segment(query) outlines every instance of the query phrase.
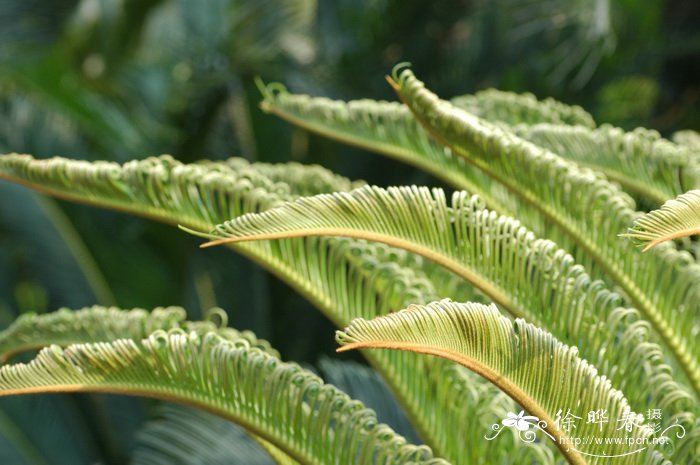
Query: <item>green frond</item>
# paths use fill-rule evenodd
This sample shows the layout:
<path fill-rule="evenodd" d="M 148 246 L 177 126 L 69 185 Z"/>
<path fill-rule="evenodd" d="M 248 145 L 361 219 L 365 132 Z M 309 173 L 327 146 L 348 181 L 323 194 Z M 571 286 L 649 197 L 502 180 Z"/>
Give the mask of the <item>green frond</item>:
<path fill-rule="evenodd" d="M 397 103 L 368 100 L 358 100 L 347 102 L 320 97 L 291 94 L 279 84 L 271 84 L 263 88 L 264 99 L 260 105 L 263 110 L 276 115 L 298 126 L 336 140 L 381 154 L 419 168 L 455 187 L 480 195 L 492 209 L 508 214 L 516 211 L 516 206 L 506 191 L 482 174 L 468 166 L 462 159 L 451 154 L 449 150 L 436 143 L 416 121 L 405 106 Z"/>
<path fill-rule="evenodd" d="M 524 203 L 538 210 L 547 225 L 545 236 L 572 252 L 577 262 L 584 266 L 594 278 L 605 279 L 610 285 L 619 286 L 624 294 L 649 322 L 678 367 L 682 369 L 696 393 L 700 397 L 700 339 L 695 337 L 700 321 L 700 268 L 688 254 L 667 246 L 650 254 L 633 253 L 635 247 L 629 240 L 618 237 L 638 216 L 633 199 L 598 173 L 562 158 L 517 136 L 511 132 L 476 117 L 439 98 L 431 92 L 408 70 L 403 70 L 393 83 L 397 91 L 417 117 L 437 139 L 449 146 L 454 152 L 504 185 Z"/>
<path fill-rule="evenodd" d="M 639 128 L 629 133 L 606 124 L 593 130 L 583 127 L 546 124 L 540 124 L 529 127 L 522 126 L 514 129 L 517 135 L 562 157 L 603 172 L 607 178 L 619 183 L 627 191 L 643 197 L 660 206 L 668 198 L 674 197 L 692 188 L 700 187 L 700 153 L 695 154 L 687 148 L 661 138 L 658 132 Z"/>
<path fill-rule="evenodd" d="M 607 290 L 600 281 L 593 281 L 572 258 L 549 241 L 539 239 L 513 219 L 499 216 L 483 208 L 478 198 L 458 192 L 453 195 L 452 203 L 448 205 L 442 190 L 413 187 L 404 187 L 384 189 L 367 186 L 349 193 L 325 194 L 296 201 L 259 214 L 248 214 L 218 226 L 210 236 L 216 240 L 205 245 L 231 241 L 274 239 L 304 236 L 331 235 L 370 239 L 405 248 L 441 264 L 477 287 L 511 314 L 537 323 L 569 344 L 580 346 L 588 360 L 601 367 L 617 387 L 626 393 L 638 410 L 648 409 L 650 404 L 662 404 L 677 415 L 691 422 L 697 406 L 686 391 L 673 380 L 660 348 L 649 339 L 648 325 L 639 320 L 636 311 L 620 307 L 621 298 Z"/>
<path fill-rule="evenodd" d="M 277 182 L 263 173 L 271 170 L 269 165 L 258 166 L 241 159 L 233 159 L 227 162 L 206 162 L 184 164 L 167 155 L 128 162 L 123 165 L 111 162 L 87 162 L 56 157 L 39 161 L 28 155 L 10 154 L 0 156 L 0 177 L 60 198 L 148 217 L 173 224 L 181 224 L 196 227 L 215 224 L 242 213 L 261 210 L 303 194 L 320 192 L 294 178 L 304 171 L 302 167 L 295 165 L 289 171 L 288 183 Z M 312 167 L 306 178 L 313 181 L 320 172 L 326 172 L 320 178 L 323 186 L 334 191 L 358 186 L 345 178 L 334 175 L 319 167 Z"/>
<path fill-rule="evenodd" d="M 141 340 L 157 330 L 168 330 L 177 328 L 202 334 L 209 332 L 216 332 L 223 338 L 233 340 L 246 340 L 250 345 L 274 356 L 279 356 L 267 341 L 257 339 L 250 331 L 240 332 L 232 328 L 226 327 L 227 317 L 222 309 L 210 309 L 209 314 L 209 321 L 186 322 L 186 311 L 180 307 L 160 307 L 150 311 L 140 309 L 124 310 L 114 307 L 94 306 L 77 310 L 64 308 L 54 312 L 40 315 L 29 313 L 22 315 L 11 325 L 0 333 L 0 361 L 5 363 L 17 354 L 51 345 L 65 346 L 83 343 L 111 342 L 120 339 Z"/>
<path fill-rule="evenodd" d="M 232 159 L 225 163 L 203 163 L 184 165 L 166 156 L 123 165 L 80 162 L 62 159 L 39 161 L 27 156 L 0 156 L 0 172 L 15 180 L 23 180 L 35 188 L 44 189 L 50 187 L 53 194 L 76 194 L 72 199 L 153 217 L 205 230 L 212 228 L 211 219 L 222 217 L 219 221 L 279 204 L 292 197 L 290 184 L 296 186 L 295 192 L 309 192 L 309 186 L 300 180 L 304 178 L 336 190 L 355 185 L 320 168 L 284 165 L 250 164 L 242 159 Z M 257 261 L 295 288 L 341 328 L 356 316 L 369 318 L 402 308 L 413 302 L 425 303 L 448 295 L 466 299 L 476 297 L 459 277 L 416 256 L 395 248 L 346 239 L 310 238 L 241 245 L 234 248 Z M 483 447 L 476 445 L 465 450 L 461 445 L 464 437 L 473 430 L 470 412 L 453 408 L 440 417 L 433 415 L 441 405 L 454 404 L 453 398 L 468 389 L 463 378 L 453 377 L 447 390 L 437 390 L 438 381 L 430 375 L 441 369 L 413 354 L 386 354 L 370 357 L 371 362 L 386 378 L 424 440 L 442 455 L 458 463 L 470 463 L 486 456 Z M 506 456 L 514 449 L 503 445 L 488 453 Z M 537 444 L 527 449 L 537 458 L 548 452 Z"/>
<path fill-rule="evenodd" d="M 696 153 L 700 152 L 700 135 L 697 131 L 691 130 L 681 130 L 676 132 L 672 136 L 672 140 L 676 143 L 684 146 L 692 150 Z"/>
<path fill-rule="evenodd" d="M 660 208 L 638 218 L 625 236 L 630 237 L 644 244 L 643 251 L 647 251 L 663 242 L 682 237 L 700 234 L 700 190 L 692 190 L 666 202 Z"/>
<path fill-rule="evenodd" d="M 567 431 L 555 422 L 557 414 L 569 410 L 581 417 L 587 412 L 606 409 L 611 419 L 618 419 L 631 414 L 641 424 L 628 433 L 616 423 L 597 424 L 580 422 L 575 432 L 576 437 L 645 438 L 648 434 L 641 425 L 644 416 L 634 414 L 622 394 L 614 389 L 606 378 L 598 376 L 597 370 L 579 357 L 576 349 L 563 345 L 550 334 L 520 319 L 512 321 L 502 316 L 495 307 L 476 304 L 457 304 L 446 300 L 423 306 L 412 306 L 405 310 L 371 320 L 357 319 L 335 337 L 342 346 L 339 350 L 380 348 L 404 350 L 439 356 L 460 364 L 477 373 L 496 385 L 536 418 L 531 420 L 529 426 L 534 426 L 550 437 L 571 464 L 609 463 L 610 456 L 618 456 L 616 464 L 662 463 L 662 456 L 638 446 L 595 444 L 575 447 L 566 442 L 569 437 Z M 629 453 L 641 448 L 640 454 Z M 551 379 L 561 380 L 555 386 Z"/>
<path fill-rule="evenodd" d="M 155 419 L 149 421 L 137 433 L 134 451 L 130 459 L 131 465 L 194 465 L 198 464 L 217 465 L 228 465 L 238 463 L 253 465 L 272 465 L 276 463 L 243 429 L 224 419 L 203 411 L 166 403 L 158 408 Z"/>
<path fill-rule="evenodd" d="M 520 94 L 493 89 L 489 89 L 470 95 L 464 95 L 450 99 L 454 105 L 467 111 L 481 118 L 494 122 L 500 122 L 510 125 L 532 125 L 540 123 L 547 123 L 569 125 L 578 125 L 588 128 L 595 128 L 596 124 L 592 116 L 579 106 L 571 106 L 550 98 L 539 100 L 532 94 L 528 93 Z"/>
<path fill-rule="evenodd" d="M 446 463 L 433 457 L 429 448 L 410 445 L 386 426 L 377 423 L 374 413 L 317 377 L 294 364 L 286 363 L 249 345 L 245 339 L 227 340 L 214 333 L 199 335 L 176 329 L 169 332 L 158 331 L 139 342 L 127 338 L 105 343 L 73 345 L 63 349 L 55 345 L 42 350 L 33 362 L 0 367 L 0 395 L 63 392 L 103 392 L 136 395 L 175 401 L 210 411 L 237 423 L 301 463 L 316 464 L 397 463 Z"/>

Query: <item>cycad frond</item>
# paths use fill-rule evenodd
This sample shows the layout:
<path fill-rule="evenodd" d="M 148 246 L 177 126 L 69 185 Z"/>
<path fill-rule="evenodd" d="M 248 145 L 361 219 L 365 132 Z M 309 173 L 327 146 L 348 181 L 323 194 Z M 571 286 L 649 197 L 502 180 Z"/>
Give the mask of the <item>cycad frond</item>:
<path fill-rule="evenodd" d="M 450 99 L 454 105 L 486 120 L 502 122 L 509 125 L 547 123 L 570 125 L 578 125 L 593 129 L 596 125 L 592 116 L 581 107 L 567 105 L 551 98 L 539 100 L 531 93 L 520 94 L 493 89 L 489 89 L 470 95 L 464 95 Z"/>
<path fill-rule="evenodd" d="M 293 364 L 286 363 L 249 345 L 244 339 L 233 341 L 224 339 L 215 333 L 200 335 L 176 329 L 169 332 L 158 331 L 141 341 L 122 339 L 107 343 L 73 345 L 63 349 L 55 345 L 42 350 L 33 362 L 0 367 L 0 395 L 60 392 L 105 392 L 136 395 L 177 401 L 208 410 L 237 423 L 300 462 L 317 464 L 338 463 L 354 464 L 359 463 L 446 463 L 433 458 L 429 448 L 410 445 L 386 426 L 377 423 L 374 413 L 312 374 Z"/>
<path fill-rule="evenodd" d="M 455 193 L 451 204 L 447 204 L 444 193 L 438 189 L 400 187 L 385 189 L 367 186 L 349 193 L 326 194 L 300 200 L 259 214 L 245 215 L 217 227 L 213 234 L 202 234 L 217 240 L 206 245 L 232 241 L 274 239 L 305 236 L 336 235 L 370 239 L 405 248 L 443 265 L 477 287 L 511 314 L 535 322 L 570 344 L 580 346 L 588 360 L 603 368 L 618 388 L 626 392 L 638 410 L 647 409 L 651 394 L 654 403 L 662 403 L 681 416 L 696 408 L 686 392 L 678 385 L 667 391 L 675 383 L 670 377 L 660 349 L 648 339 L 647 325 L 637 320 L 637 312 L 619 307 L 621 299 L 598 282 L 592 281 L 572 258 L 549 241 L 537 239 L 517 222 L 484 209 L 476 197 L 470 198 L 462 192 Z M 642 345 L 646 348 L 644 353 L 636 349 Z"/>
<path fill-rule="evenodd" d="M 639 128 L 630 133 L 606 124 L 594 130 L 582 127 L 545 124 L 539 124 L 529 127 L 517 127 L 516 132 L 519 136 L 551 151 L 562 157 L 601 171 L 610 179 L 619 183 L 627 191 L 641 196 L 659 205 L 667 199 L 678 195 L 692 188 L 700 187 L 700 153 L 695 154 L 687 148 L 664 139 L 657 132 Z"/>
<path fill-rule="evenodd" d="M 217 332 L 223 339 L 244 340 L 251 346 L 276 356 L 280 356 L 267 341 L 258 339 L 249 331 L 239 332 L 232 328 L 226 327 L 227 318 L 222 309 L 211 309 L 209 312 L 210 320 L 196 322 L 186 321 L 186 311 L 180 307 L 161 307 L 148 311 L 141 309 L 124 310 L 114 307 L 94 306 L 77 310 L 72 310 L 65 308 L 50 313 L 39 315 L 29 313 L 21 315 L 12 325 L 0 333 L 0 361 L 6 362 L 17 354 L 51 345 L 67 346 L 72 344 L 107 342 L 123 339 L 141 340 L 157 330 L 168 330 L 179 328 L 187 332 L 202 334 L 209 332 Z"/>
<path fill-rule="evenodd" d="M 682 237 L 700 234 L 700 190 L 692 190 L 668 201 L 662 205 L 660 209 L 649 212 L 636 220 L 625 236 L 630 237 L 641 242 L 644 246 L 643 251 L 647 251 L 663 242 Z"/>
<path fill-rule="evenodd" d="M 142 215 L 203 230 L 212 229 L 215 223 L 244 213 L 260 211 L 295 197 L 300 192 L 339 190 L 357 185 L 317 167 L 312 168 L 291 164 L 280 165 L 252 164 L 240 159 L 232 159 L 224 163 L 203 163 L 184 165 L 166 156 L 129 163 L 123 166 L 110 163 L 90 163 L 61 159 L 41 161 L 22 155 L 0 156 L 0 173 L 12 180 L 74 200 Z M 355 317 L 371 318 L 404 307 L 413 302 L 424 303 L 449 295 L 466 299 L 475 297 L 458 277 L 416 256 L 394 248 L 347 239 L 309 238 L 241 245 L 233 247 L 263 265 L 296 289 L 341 328 Z M 374 365 L 386 378 L 424 440 L 443 456 L 458 463 L 475 461 L 484 456 L 485 448 L 492 457 L 507 457 L 518 444 L 513 440 L 497 448 L 490 444 L 465 448 L 461 447 L 464 436 L 475 430 L 471 425 L 484 415 L 472 412 L 468 406 L 450 409 L 440 417 L 433 414 L 443 405 L 454 405 L 468 381 L 460 376 L 444 376 L 444 383 L 449 389 L 437 389 L 441 382 L 432 375 L 442 372 L 441 365 L 414 354 L 382 353 L 370 356 Z M 528 450 L 536 458 L 549 452 L 536 444 Z"/>
<path fill-rule="evenodd" d="M 455 187 L 478 195 L 493 209 L 505 214 L 511 214 L 518 210 L 506 190 L 476 170 L 470 167 L 459 157 L 452 155 L 450 151 L 435 142 L 415 120 L 405 106 L 397 103 L 368 100 L 359 100 L 347 102 L 305 95 L 290 94 L 280 84 L 271 84 L 266 87 L 261 87 L 264 97 L 261 108 L 301 127 L 328 137 L 368 150 L 376 152 L 419 168 Z"/>
<path fill-rule="evenodd" d="M 496 385 L 510 396 L 530 414 L 536 417 L 528 427 L 536 425 L 552 439 L 571 464 L 584 464 L 609 463 L 610 456 L 618 456 L 616 464 L 662 463 L 661 456 L 644 449 L 640 455 L 629 453 L 638 448 L 625 445 L 612 446 L 604 444 L 576 447 L 567 442 L 567 432 L 554 420 L 559 411 L 586 412 L 605 409 L 611 418 L 636 417 L 620 392 L 613 389 L 607 379 L 599 376 L 594 368 L 579 357 L 576 349 L 563 345 L 548 333 L 519 319 L 512 321 L 502 316 L 495 307 L 476 304 L 457 304 L 445 300 L 425 306 L 413 306 L 405 310 L 368 321 L 363 319 L 354 320 L 347 329 L 337 332 L 337 340 L 343 346 L 338 350 L 383 348 L 404 350 L 439 356 L 460 364 L 479 374 Z M 628 433 L 612 423 L 601 425 L 580 423 L 575 435 L 592 436 L 645 438 L 648 434 L 640 425 Z M 559 381 L 552 385 L 552 379 Z"/>
<path fill-rule="evenodd" d="M 524 203 L 538 210 L 548 225 L 545 235 L 567 250 L 596 278 L 602 278 L 612 285 L 617 285 L 649 322 L 684 371 L 697 395 L 700 396 L 700 341 L 693 333 L 700 323 L 700 266 L 692 262 L 689 255 L 668 247 L 651 254 L 635 254 L 631 241 L 618 237 L 639 214 L 634 209 L 634 200 L 597 172 L 571 162 L 518 137 L 511 132 L 476 117 L 439 98 L 431 92 L 408 70 L 402 70 L 392 83 L 401 97 L 433 135 L 471 163 L 503 184 Z M 688 311 L 677 311 L 680 307 Z"/>
<path fill-rule="evenodd" d="M 676 132 L 672 136 L 672 140 L 676 143 L 684 146 L 692 150 L 696 153 L 700 153 L 700 135 L 697 131 L 691 130 L 681 130 Z"/>

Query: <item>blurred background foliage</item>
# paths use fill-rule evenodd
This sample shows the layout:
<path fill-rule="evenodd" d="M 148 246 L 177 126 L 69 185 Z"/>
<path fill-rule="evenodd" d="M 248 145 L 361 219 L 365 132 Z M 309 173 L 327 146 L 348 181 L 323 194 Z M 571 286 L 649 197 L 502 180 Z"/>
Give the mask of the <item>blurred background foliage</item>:
<path fill-rule="evenodd" d="M 642 125 L 669 135 L 678 129 L 700 129 L 700 3 L 695 0 L 446 0 L 435 2 L 408 0 L 53 0 L 7 0 L 0 2 L 0 151 L 122 162 L 168 152 L 184 162 L 240 156 L 257 161 L 318 163 L 346 176 L 382 185 L 441 183 L 411 168 L 307 133 L 259 111 L 255 77 L 282 82 L 293 91 L 346 99 L 365 98 L 396 99 L 382 77 L 398 62 L 408 61 L 433 90 L 446 97 L 494 87 L 582 105 L 601 123 L 606 122 L 628 129 Z M 174 228 L 141 219 L 49 199 L 5 183 L 0 186 L 0 322 L 4 327 L 21 312 L 101 304 L 149 308 L 165 305 L 183 305 L 194 319 L 214 304 L 228 310 L 233 327 L 252 330 L 279 349 L 284 359 L 317 364 L 320 354 L 334 350 L 333 327 L 302 299 L 255 265 L 223 249 L 198 250 L 198 241 Z M 69 443 L 78 451 L 43 463 L 121 463 L 135 439 L 132 433 L 147 417 L 151 403 L 100 396 L 3 399 L 0 417 L 0 462 L 5 463 L 42 463 L 26 459 Z M 38 418 L 46 419 L 40 428 L 56 431 L 40 440 L 30 433 Z"/>

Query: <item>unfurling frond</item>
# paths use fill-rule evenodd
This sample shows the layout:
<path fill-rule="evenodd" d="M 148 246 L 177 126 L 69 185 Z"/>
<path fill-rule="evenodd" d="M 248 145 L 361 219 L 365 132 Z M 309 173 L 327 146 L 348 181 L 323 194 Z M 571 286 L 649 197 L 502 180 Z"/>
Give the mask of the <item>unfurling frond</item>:
<path fill-rule="evenodd" d="M 212 234 L 203 234 L 220 242 L 286 238 L 303 236 L 334 235 L 370 239 L 405 248 L 444 266 L 479 288 L 490 298 L 511 314 L 535 322 L 570 345 L 580 346 L 589 361 L 607 369 L 616 386 L 624 391 L 639 411 L 649 408 L 650 396 L 680 415 L 689 410 L 689 395 L 670 378 L 659 347 L 650 341 L 646 323 L 639 321 L 637 311 L 620 308 L 621 299 L 598 282 L 592 280 L 570 256 L 549 241 L 539 239 L 513 219 L 499 216 L 483 208 L 478 199 L 457 191 L 448 205 L 442 190 L 415 187 L 381 188 L 367 186 L 349 193 L 325 194 L 296 201 L 260 214 L 245 215 L 217 227 Z M 630 364 L 630 353 L 641 358 Z M 636 350 L 641 344 L 646 348 L 644 352 Z M 607 330 L 601 332 L 601 323 Z M 670 385 L 674 394 L 669 396 Z"/>
<path fill-rule="evenodd" d="M 570 106 L 550 98 L 540 101 L 532 94 L 520 94 L 492 89 L 477 92 L 473 95 L 467 95 L 456 97 L 450 100 L 454 105 L 486 120 L 501 122 L 510 125 L 532 125 L 540 123 L 547 123 L 569 125 L 577 125 L 593 129 L 596 125 L 591 115 L 579 106 Z"/>
<path fill-rule="evenodd" d="M 632 305 L 640 311 L 684 373 L 698 396 L 700 392 L 700 339 L 696 337 L 700 321 L 700 267 L 689 255 L 666 246 L 649 254 L 634 253 L 634 247 L 629 239 L 619 237 L 640 214 L 635 209 L 634 200 L 600 173 L 563 158 L 516 135 L 512 132 L 468 113 L 435 95 L 408 70 L 404 70 L 391 82 L 404 102 L 408 105 L 422 124 L 442 143 L 505 186 L 525 204 L 537 209 L 547 224 L 545 236 L 572 253 L 577 262 L 584 266 L 592 277 L 603 279 L 612 286 L 619 286 Z"/>
<path fill-rule="evenodd" d="M 98 162 L 92 163 L 63 159 L 37 160 L 25 155 L 0 156 L 0 176 L 82 202 L 148 216 L 170 223 L 176 223 L 207 231 L 217 223 L 245 213 L 264 210 L 304 194 L 346 190 L 359 185 L 316 166 L 305 166 L 293 163 L 274 165 L 231 159 L 225 162 L 207 162 L 185 165 L 167 156 L 132 162 L 122 165 Z M 357 240 L 330 238 L 300 238 L 269 243 L 259 242 L 234 247 L 270 270 L 300 292 L 341 328 L 355 317 L 371 318 L 406 306 L 411 303 L 425 303 L 446 296 L 475 299 L 474 291 L 458 277 L 431 263 L 399 249 Z M 449 367 L 413 354 L 378 353 L 370 357 L 373 364 L 386 378 L 424 440 L 443 456 L 457 463 L 471 463 L 484 456 L 506 459 L 516 447 L 524 457 L 531 452 L 534 461 L 540 461 L 551 451 L 537 443 L 524 451 L 514 439 L 497 447 L 490 443 L 468 448 L 461 447 L 462 440 L 476 430 L 472 425 L 494 408 L 507 409 L 509 399 L 493 400 L 497 393 L 488 384 L 466 388 L 475 383 Z M 439 417 L 433 414 L 441 405 L 453 405 L 466 396 L 465 391 L 472 397 L 460 409 L 452 408 Z M 46 333 L 59 344 L 66 340 Z M 75 339 L 67 342 L 90 342 L 90 339 Z M 63 329 L 72 327 L 62 322 Z"/>
<path fill-rule="evenodd" d="M 696 153 L 700 153 L 700 135 L 697 131 L 691 130 L 681 130 L 676 132 L 672 136 L 672 140 L 676 143 L 684 146 L 692 150 Z"/>
<path fill-rule="evenodd" d="M 337 340 L 343 346 L 339 350 L 380 348 L 404 350 L 443 357 L 466 367 L 492 382 L 509 395 L 531 415 L 536 416 L 527 427 L 534 426 L 552 439 L 572 464 L 586 464 L 609 463 L 610 456 L 617 456 L 615 464 L 660 463 L 662 459 L 657 454 L 638 446 L 599 444 L 575 446 L 568 442 L 567 432 L 554 420 L 562 411 L 585 412 L 606 409 L 611 418 L 636 417 L 621 393 L 612 388 L 608 379 L 598 376 L 596 369 L 580 358 L 576 349 L 563 345 L 548 333 L 519 319 L 512 321 L 501 315 L 495 307 L 476 304 L 459 304 L 442 300 L 425 306 L 413 306 L 400 312 L 370 320 L 356 319 L 345 330 L 337 332 Z M 620 429 L 618 424 L 609 423 L 601 425 L 580 422 L 575 435 L 583 438 L 588 435 L 615 438 L 644 438 L 648 434 L 639 424 L 630 433 Z M 643 449 L 639 454 L 629 454 L 637 449 Z"/>
<path fill-rule="evenodd" d="M 661 207 L 637 219 L 626 235 L 641 242 L 644 246 L 643 251 L 647 251 L 663 242 L 677 238 L 700 234 L 700 190 L 692 190 L 666 202 Z"/>
<path fill-rule="evenodd" d="M 449 150 L 434 141 L 415 119 L 406 106 L 393 102 L 375 101 L 366 99 L 347 102 L 320 97 L 292 94 L 278 84 L 271 84 L 263 89 L 265 97 L 260 106 L 263 110 L 274 114 L 294 124 L 327 137 L 387 156 L 422 169 L 455 187 L 478 195 L 493 209 L 505 214 L 516 212 L 515 205 L 506 191 L 481 173 L 468 166 L 460 157 L 451 154 Z"/>
<path fill-rule="evenodd" d="M 629 132 L 607 125 L 592 129 L 582 127 L 547 124 L 539 124 L 532 126 L 521 126 L 513 129 L 519 136 L 562 157 L 602 172 L 610 179 L 619 183 L 626 191 L 647 199 L 652 203 L 661 205 L 666 199 L 700 186 L 700 153 L 696 154 L 686 147 L 662 138 L 658 132 L 639 128 Z"/>
<path fill-rule="evenodd" d="M 94 306 L 77 310 L 64 308 L 54 312 L 40 315 L 29 313 L 22 315 L 6 329 L 0 332 L 0 361 L 5 362 L 17 354 L 51 345 L 65 346 L 84 343 L 110 342 L 120 339 L 142 340 L 157 330 L 168 330 L 180 328 L 188 332 L 195 331 L 198 335 L 216 331 L 223 339 L 238 340 L 246 340 L 251 346 L 269 353 L 274 356 L 280 356 L 267 341 L 258 339 L 249 331 L 240 332 L 232 328 L 226 327 L 227 315 L 223 310 L 215 308 L 208 312 L 209 319 L 205 321 L 186 321 L 186 311 L 180 307 L 161 307 L 148 311 L 141 309 L 124 310 L 114 307 Z"/>
<path fill-rule="evenodd" d="M 215 333 L 197 334 L 176 329 L 168 332 L 158 331 L 141 341 L 122 339 L 113 342 L 73 345 L 63 349 L 56 345 L 43 349 L 34 361 L 27 364 L 8 365 L 0 368 L 0 395 L 61 392 L 104 392 L 137 395 L 170 400 L 195 406 L 232 420 L 301 463 L 320 464 L 367 464 L 446 463 L 433 457 L 428 447 L 410 445 L 387 426 L 378 423 L 374 413 L 309 372 L 294 364 L 286 363 L 250 345 L 245 339 L 227 340 Z"/>

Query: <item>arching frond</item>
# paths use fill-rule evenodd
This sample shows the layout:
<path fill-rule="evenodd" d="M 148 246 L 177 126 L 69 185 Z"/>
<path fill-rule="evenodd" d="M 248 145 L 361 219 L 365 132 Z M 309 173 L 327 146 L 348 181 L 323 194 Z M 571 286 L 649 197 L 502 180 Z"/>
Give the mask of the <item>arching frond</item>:
<path fill-rule="evenodd" d="M 619 183 L 627 191 L 641 196 L 659 205 L 668 199 L 693 188 L 700 187 L 700 153 L 695 154 L 687 148 L 661 138 L 658 132 L 639 128 L 629 133 L 606 124 L 594 130 L 582 127 L 546 124 L 540 124 L 529 127 L 522 126 L 515 129 L 519 136 L 551 151 L 562 157 L 601 171 L 610 179 Z"/>
<path fill-rule="evenodd" d="M 676 143 L 684 146 L 692 150 L 696 153 L 700 153 L 700 135 L 697 131 L 691 130 L 681 130 L 676 132 L 672 136 L 672 140 Z"/>
<path fill-rule="evenodd" d="M 539 100 L 532 94 L 526 93 L 520 94 L 492 89 L 488 89 L 472 95 L 464 95 L 451 99 L 452 104 L 488 121 L 501 122 L 509 125 L 547 123 L 570 125 L 578 125 L 588 128 L 594 128 L 596 124 L 592 116 L 579 106 L 567 105 L 551 98 Z"/>
<path fill-rule="evenodd" d="M 612 420 L 632 416 L 640 425 L 644 416 L 634 414 L 620 392 L 613 389 L 606 378 L 598 376 L 596 369 L 580 358 L 575 348 L 567 347 L 542 330 L 519 319 L 513 322 L 502 316 L 494 306 L 489 307 L 476 304 L 458 304 L 447 301 L 442 301 L 423 306 L 413 306 L 405 310 L 372 320 L 356 319 L 345 330 L 337 332 L 337 340 L 343 346 L 339 350 L 382 348 L 404 350 L 439 356 L 460 364 L 479 374 L 496 385 L 536 418 L 530 419 L 526 429 L 533 425 L 552 439 L 571 464 L 584 464 L 609 463 L 610 456 L 618 456 L 616 464 L 662 463 L 661 456 L 639 446 L 595 444 L 573 447 L 569 441 L 569 433 L 556 421 L 557 415 L 569 411 L 582 418 L 586 412 L 605 409 Z M 628 432 L 612 421 L 606 424 L 580 423 L 574 434 L 581 437 L 644 438 L 649 434 L 639 425 Z M 553 386 L 552 379 L 560 380 Z M 631 453 L 641 448 L 639 454 Z"/>
<path fill-rule="evenodd" d="M 221 221 L 248 212 L 255 212 L 278 204 L 299 192 L 310 192 L 312 184 L 301 182 L 302 177 L 322 188 L 338 190 L 355 185 L 322 169 L 297 166 L 288 171 L 271 165 L 249 163 L 240 159 L 231 159 L 225 164 L 212 163 L 213 171 L 208 173 L 209 164 L 183 165 L 167 156 L 123 165 L 79 162 L 63 159 L 39 161 L 27 156 L 0 157 L 0 173 L 39 189 L 50 188 L 55 195 L 76 194 L 71 199 L 127 211 L 206 230 L 215 226 L 209 223 L 214 217 Z M 460 278 L 416 256 L 394 248 L 345 239 L 310 238 L 243 245 L 234 248 L 253 258 L 295 288 L 341 328 L 355 317 L 371 318 L 404 307 L 413 302 L 425 303 L 447 295 L 467 299 L 476 297 Z M 486 457 L 508 457 L 514 447 L 522 448 L 513 440 L 497 448 L 490 444 L 477 443 L 468 448 L 461 447 L 464 438 L 476 429 L 471 426 L 484 415 L 473 415 L 468 406 L 448 409 L 441 417 L 434 414 L 443 405 L 455 405 L 467 388 L 468 379 L 451 374 L 439 382 L 435 375 L 443 370 L 440 365 L 417 355 L 383 353 L 370 356 L 371 362 L 386 378 L 423 439 L 443 456 L 458 463 L 469 463 Z M 526 450 L 537 459 L 549 453 L 537 443 Z"/>
<path fill-rule="evenodd" d="M 637 219 L 626 235 L 641 242 L 644 246 L 643 251 L 647 251 L 663 242 L 682 237 L 700 234 L 700 190 L 692 190 L 668 201 L 662 205 L 660 209 L 651 212 Z"/>
<path fill-rule="evenodd" d="M 276 115 L 296 125 L 330 138 L 369 150 L 417 167 L 458 188 L 480 195 L 491 208 L 505 214 L 514 213 L 516 206 L 503 188 L 469 166 L 459 157 L 453 155 L 442 146 L 435 142 L 412 116 L 405 106 L 397 103 L 368 100 L 359 100 L 347 102 L 319 97 L 291 94 L 279 84 L 271 84 L 266 87 L 261 86 L 264 98 L 260 105 L 263 110 Z"/>
<path fill-rule="evenodd" d="M 386 426 L 377 423 L 374 414 L 333 387 L 325 384 L 316 376 L 293 364 L 285 363 L 249 345 L 246 340 L 228 341 L 212 332 L 203 336 L 174 329 L 170 332 L 158 331 L 142 341 L 123 339 L 108 343 L 72 345 L 65 349 L 54 346 L 43 349 L 33 362 L 0 367 L 0 395 L 60 392 L 105 392 L 145 396 L 181 402 L 216 413 L 237 423 L 300 462 L 316 464 L 397 463 L 446 463 L 433 458 L 429 448 L 410 445 Z"/>
<path fill-rule="evenodd" d="M 666 405 L 677 414 L 692 423 L 696 407 L 686 392 L 673 382 L 660 349 L 649 340 L 648 325 L 638 321 L 636 311 L 618 307 L 622 299 L 605 289 L 601 282 L 592 281 L 572 258 L 549 241 L 540 240 L 514 220 L 499 216 L 483 208 L 476 197 L 469 198 L 462 191 L 453 195 L 452 203 L 448 205 L 441 190 L 412 187 L 388 188 L 365 187 L 348 193 L 326 194 L 300 200 L 259 214 L 245 215 L 217 227 L 212 234 L 202 234 L 217 240 L 207 245 L 231 241 L 274 239 L 303 236 L 332 235 L 370 239 L 405 248 L 440 263 L 477 287 L 511 314 L 536 322 L 568 343 L 580 345 L 587 359 L 604 368 L 617 387 L 625 391 L 639 410 L 647 409 L 650 402 Z"/>
<path fill-rule="evenodd" d="M 408 70 L 403 70 L 392 82 L 398 92 L 417 117 L 437 139 L 451 147 L 453 151 L 504 185 L 523 202 L 538 210 L 547 223 L 546 236 L 573 253 L 574 257 L 596 278 L 602 278 L 612 285 L 618 286 L 646 319 L 685 374 L 696 393 L 700 397 L 700 339 L 694 336 L 700 323 L 700 269 L 688 254 L 666 247 L 650 254 L 638 254 L 629 240 L 618 237 L 639 214 L 634 209 L 634 200 L 598 173 L 575 164 L 518 137 L 512 133 L 476 117 L 439 98 L 431 92 Z"/>
<path fill-rule="evenodd" d="M 141 340 L 157 330 L 168 330 L 177 328 L 202 334 L 209 332 L 216 332 L 223 338 L 233 340 L 245 340 L 251 346 L 278 357 L 278 354 L 267 341 L 258 339 L 249 331 L 240 332 L 232 328 L 226 327 L 227 317 L 222 309 L 213 309 L 209 311 L 210 320 L 193 322 L 186 320 L 186 311 L 180 307 L 162 307 L 149 311 L 141 309 L 124 310 L 114 307 L 94 306 L 77 310 L 72 310 L 65 308 L 50 313 L 39 315 L 29 313 L 21 315 L 12 325 L 0 333 L 0 361 L 6 362 L 17 354 L 51 345 L 65 346 L 83 343 L 111 342 L 120 339 Z"/>

